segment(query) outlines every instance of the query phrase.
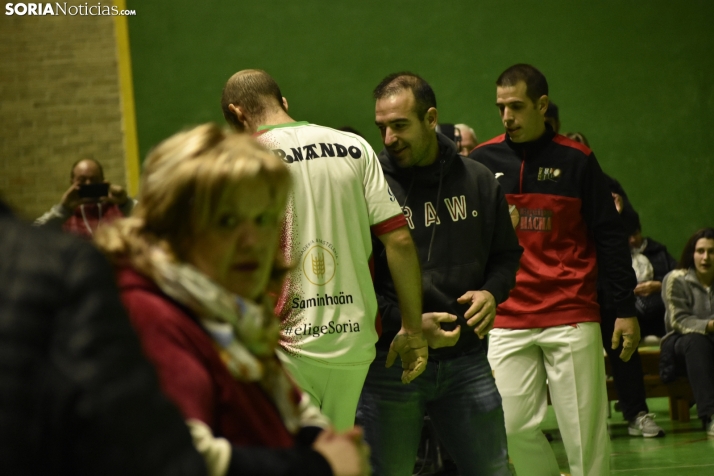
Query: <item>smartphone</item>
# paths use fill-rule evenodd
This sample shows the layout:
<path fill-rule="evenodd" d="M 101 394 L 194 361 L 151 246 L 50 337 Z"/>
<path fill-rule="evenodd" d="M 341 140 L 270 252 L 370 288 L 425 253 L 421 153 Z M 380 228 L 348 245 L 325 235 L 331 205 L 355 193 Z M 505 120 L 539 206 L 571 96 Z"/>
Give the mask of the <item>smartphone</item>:
<path fill-rule="evenodd" d="M 98 198 L 108 196 L 109 190 L 109 183 L 97 183 L 95 184 L 88 184 L 80 185 L 78 194 L 80 198 Z"/>

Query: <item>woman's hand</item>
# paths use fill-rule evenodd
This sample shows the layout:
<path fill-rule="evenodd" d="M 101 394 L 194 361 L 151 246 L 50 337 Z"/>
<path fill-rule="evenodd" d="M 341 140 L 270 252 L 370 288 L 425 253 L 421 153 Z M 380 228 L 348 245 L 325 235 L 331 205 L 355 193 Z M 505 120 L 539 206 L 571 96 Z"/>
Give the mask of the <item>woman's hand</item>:
<path fill-rule="evenodd" d="M 343 433 L 337 433 L 332 429 L 326 429 L 319 434 L 313 443 L 312 448 L 323 456 L 328 462 L 333 472 L 334 476 L 366 476 L 371 474 L 369 462 L 369 448 L 363 439 L 363 430 L 359 427 L 356 427 Z"/>

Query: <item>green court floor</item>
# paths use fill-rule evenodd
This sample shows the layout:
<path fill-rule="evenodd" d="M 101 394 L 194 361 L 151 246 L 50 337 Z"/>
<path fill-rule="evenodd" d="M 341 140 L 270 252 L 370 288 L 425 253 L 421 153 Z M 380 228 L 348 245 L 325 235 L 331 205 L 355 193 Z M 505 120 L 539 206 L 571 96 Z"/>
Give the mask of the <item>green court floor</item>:
<path fill-rule="evenodd" d="M 659 438 L 648 438 L 628 436 L 627 427 L 621 413 L 612 411 L 612 416 L 608 421 L 612 445 L 611 470 L 612 475 L 638 476 L 714 476 L 714 437 L 710 437 L 702 430 L 700 421 L 697 417 L 695 407 L 690 410 L 691 421 L 687 423 L 674 422 L 669 419 L 667 398 L 655 398 L 646 400 L 651 412 L 656 414 L 656 422 L 665 430 L 666 436 Z M 568 473 L 568 465 L 563 444 L 557 431 L 557 424 L 553 410 L 550 406 L 543 428 L 555 437 L 551 444 L 554 450 L 563 473 Z"/>

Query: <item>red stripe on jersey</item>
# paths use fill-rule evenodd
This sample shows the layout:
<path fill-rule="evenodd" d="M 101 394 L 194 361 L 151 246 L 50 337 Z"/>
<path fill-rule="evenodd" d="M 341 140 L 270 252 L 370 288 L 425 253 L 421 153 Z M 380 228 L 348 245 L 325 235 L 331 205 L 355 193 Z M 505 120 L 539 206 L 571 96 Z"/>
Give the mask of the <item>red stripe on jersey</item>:
<path fill-rule="evenodd" d="M 519 193 L 523 193 L 523 179 L 525 163 L 525 151 L 523 154 L 523 159 L 521 163 L 519 179 Z"/>
<path fill-rule="evenodd" d="M 405 217 L 402 213 L 393 217 L 371 226 L 371 230 L 375 235 L 379 236 L 395 230 L 402 227 L 408 225 Z"/>
<path fill-rule="evenodd" d="M 558 134 L 554 137 L 553 141 L 561 145 L 573 148 L 578 150 L 582 152 L 586 155 L 590 155 L 592 153 L 591 149 L 584 144 L 568 138 L 562 135 Z"/>
<path fill-rule="evenodd" d="M 270 129 L 264 129 L 262 130 L 257 132 L 252 135 L 255 138 L 259 137 L 261 135 L 270 131 Z"/>

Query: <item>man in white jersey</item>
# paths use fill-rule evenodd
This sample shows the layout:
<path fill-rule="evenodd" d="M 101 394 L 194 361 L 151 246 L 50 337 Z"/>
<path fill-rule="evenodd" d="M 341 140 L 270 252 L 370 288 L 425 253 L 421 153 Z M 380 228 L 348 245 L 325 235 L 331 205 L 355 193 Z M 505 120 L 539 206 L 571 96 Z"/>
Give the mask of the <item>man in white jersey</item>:
<path fill-rule="evenodd" d="M 224 88 L 222 102 L 224 116 L 234 129 L 254 134 L 257 140 L 277 154 L 289 167 L 293 180 L 293 190 L 286 216 L 286 224 L 282 241 L 285 257 L 292 266 L 275 309 L 282 321 L 281 358 L 299 384 L 330 419 L 338 431 L 353 426 L 357 403 L 370 364 L 373 360 L 380 326 L 371 272 L 372 249 L 370 231 L 377 235 L 386 248 L 390 269 L 395 280 L 402 317 L 402 328 L 391 344 L 388 366 L 400 355 L 403 365 L 402 381 L 407 384 L 422 372 L 426 364 L 428 348 L 421 329 L 421 276 L 416 251 L 403 214 L 385 180 L 375 153 L 364 139 L 353 134 L 294 120 L 287 113 L 288 105 L 277 84 L 266 72 L 258 70 L 244 70 L 232 75 Z"/>

